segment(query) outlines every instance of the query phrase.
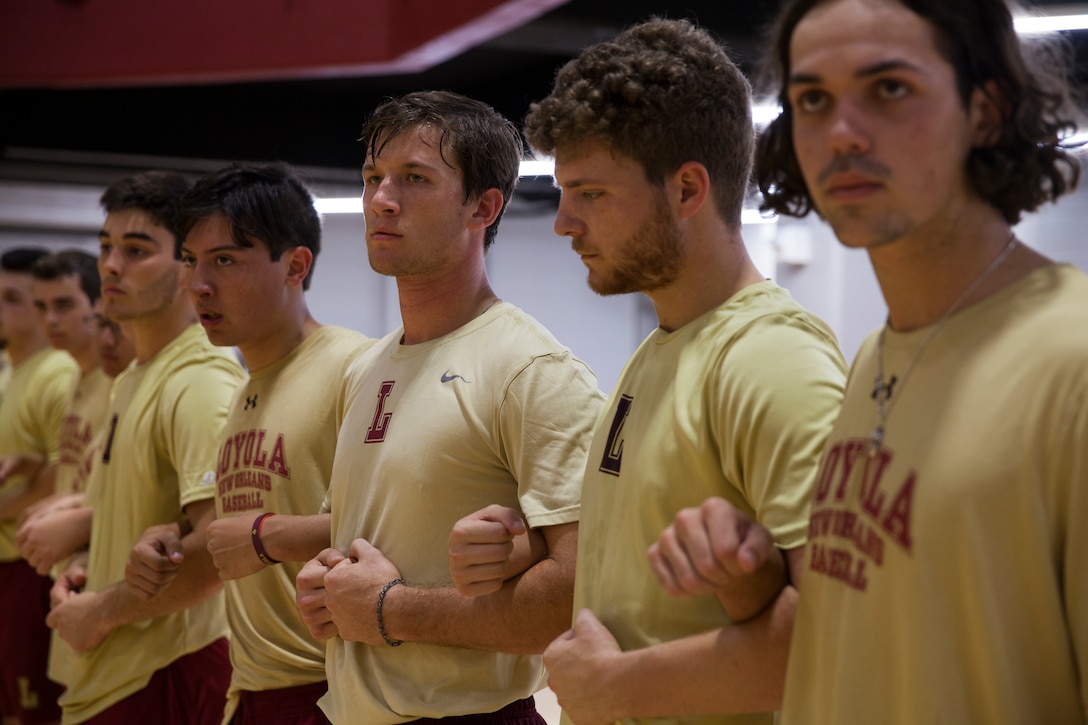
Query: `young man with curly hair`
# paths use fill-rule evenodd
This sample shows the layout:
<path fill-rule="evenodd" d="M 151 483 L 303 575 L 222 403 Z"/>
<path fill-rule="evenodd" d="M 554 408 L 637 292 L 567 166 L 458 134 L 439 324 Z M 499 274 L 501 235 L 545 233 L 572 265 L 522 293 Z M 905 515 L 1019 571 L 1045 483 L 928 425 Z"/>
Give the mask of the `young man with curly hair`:
<path fill-rule="evenodd" d="M 597 426 L 584 476 L 573 629 L 556 639 L 544 653 L 551 684 L 568 720 L 583 725 L 615 722 L 770 723 L 780 703 L 800 565 L 804 550 L 809 496 L 815 484 L 818 457 L 840 404 L 846 366 L 830 329 L 754 268 L 741 237 L 741 213 L 748 183 L 754 139 L 748 83 L 715 39 L 686 21 L 654 19 L 588 49 L 558 72 L 553 92 L 530 110 L 526 133 L 533 147 L 556 157 L 555 177 L 562 192 L 554 230 L 569 239 L 587 268 L 589 286 L 600 294 L 644 293 L 653 301 L 659 324 L 626 365 Z M 650 565 L 678 559 L 668 545 L 646 552 L 681 509 L 693 528 L 729 531 L 734 545 L 713 553 L 705 548 L 697 566 L 684 570 L 669 567 L 662 587 Z M 678 600 L 679 581 L 695 582 L 696 596 Z M 746 516 L 763 523 L 768 530 L 734 526 Z M 766 533 L 765 542 L 750 541 L 749 530 Z"/>

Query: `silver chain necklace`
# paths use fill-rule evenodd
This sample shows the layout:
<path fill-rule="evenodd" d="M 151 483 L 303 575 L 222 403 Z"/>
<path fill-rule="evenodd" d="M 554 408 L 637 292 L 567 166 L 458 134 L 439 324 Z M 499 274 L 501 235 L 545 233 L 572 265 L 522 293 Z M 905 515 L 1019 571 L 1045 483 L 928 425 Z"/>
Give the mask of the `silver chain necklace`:
<path fill-rule="evenodd" d="M 883 360 L 883 351 L 885 336 L 890 324 L 886 322 L 879 335 L 877 347 L 877 372 L 871 397 L 875 400 L 878 422 L 871 434 L 868 449 L 868 456 L 873 459 L 880 450 L 885 436 L 886 423 L 894 403 L 891 399 L 893 386 L 899 381 L 901 389 L 906 385 L 915 367 L 926 349 L 947 322 L 973 292 L 1000 266 L 1011 253 L 1018 243 L 1014 233 L 1010 233 L 1009 242 L 999 254 L 961 294 L 935 324 L 919 346 L 900 381 L 894 374 L 886 384 L 884 379 Z"/>

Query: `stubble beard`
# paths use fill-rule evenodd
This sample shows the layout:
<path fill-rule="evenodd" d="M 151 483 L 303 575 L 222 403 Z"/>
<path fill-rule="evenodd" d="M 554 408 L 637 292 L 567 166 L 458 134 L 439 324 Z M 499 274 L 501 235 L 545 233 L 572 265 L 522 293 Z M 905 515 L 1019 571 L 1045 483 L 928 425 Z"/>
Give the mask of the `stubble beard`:
<path fill-rule="evenodd" d="M 596 277 L 591 273 L 587 281 L 592 291 L 603 296 L 653 291 L 673 283 L 679 274 L 681 251 L 679 227 L 671 216 L 665 200 L 659 196 L 645 226 L 633 234 L 622 247 L 622 256 L 607 274 Z"/>
<path fill-rule="evenodd" d="M 842 208 L 832 215 L 825 215 L 825 219 L 831 227 L 840 243 L 849 248 L 868 249 L 880 247 L 894 242 L 905 236 L 913 229 L 914 225 L 905 215 L 894 213 L 887 213 L 875 218 L 867 215 L 863 209 Z"/>
<path fill-rule="evenodd" d="M 174 304 L 178 291 L 180 271 L 175 264 L 149 285 L 133 294 L 126 295 L 126 299 L 132 301 L 132 305 L 124 306 L 122 300 L 114 298 L 103 298 L 103 312 L 113 320 L 127 322 L 160 315 Z"/>

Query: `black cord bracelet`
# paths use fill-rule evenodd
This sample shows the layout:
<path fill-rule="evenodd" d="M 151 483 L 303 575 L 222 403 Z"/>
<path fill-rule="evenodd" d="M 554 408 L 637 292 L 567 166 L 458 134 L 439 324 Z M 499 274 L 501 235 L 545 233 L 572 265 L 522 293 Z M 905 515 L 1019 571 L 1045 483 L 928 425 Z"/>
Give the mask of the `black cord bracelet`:
<path fill-rule="evenodd" d="M 383 617 L 383 605 L 386 594 L 390 589 L 398 584 L 404 584 L 404 580 L 398 577 L 385 584 L 378 597 L 376 611 L 377 626 L 382 637 L 386 644 L 393 647 L 403 644 L 403 640 L 393 640 L 388 636 L 384 626 Z"/>

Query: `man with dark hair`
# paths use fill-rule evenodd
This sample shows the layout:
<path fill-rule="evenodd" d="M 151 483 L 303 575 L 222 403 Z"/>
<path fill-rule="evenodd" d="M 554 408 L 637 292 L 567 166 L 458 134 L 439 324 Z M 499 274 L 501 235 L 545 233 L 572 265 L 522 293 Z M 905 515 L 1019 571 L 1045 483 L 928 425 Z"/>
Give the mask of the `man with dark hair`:
<path fill-rule="evenodd" d="M 333 545 L 307 564 L 298 577 L 298 602 L 312 634 L 329 639 L 326 664 L 330 690 L 320 703 L 332 722 L 390 725 L 412 719 L 466 716 L 465 722 L 541 724 L 531 696 L 544 684 L 540 652 L 569 622 L 578 520 L 579 482 L 590 432 L 602 401 L 592 372 L 535 320 L 495 295 L 486 276 L 485 252 L 516 183 L 523 147 L 515 126 L 486 105 L 450 92 L 423 92 L 385 101 L 364 124 L 364 203 L 368 257 L 373 270 L 396 278 L 403 326 L 372 346 L 350 368 L 344 396 L 346 411 L 336 450 L 329 496 Z M 462 595 L 452 582 L 448 559 L 454 525 L 494 529 L 493 548 L 503 551 L 536 536 L 536 551 L 504 568 L 493 591 L 476 597 Z M 502 512 L 472 515 L 490 504 L 503 504 Z"/>
<path fill-rule="evenodd" d="M 1002 0 L 802 0 L 785 5 L 772 34 L 771 61 L 783 112 L 760 140 L 757 174 L 768 208 L 787 215 L 816 210 L 846 247 L 866 250 L 888 307 L 888 322 L 865 341 L 854 363 L 840 418 L 831 433 L 813 503 L 808 557 L 788 675 L 784 721 L 792 723 L 1085 723 L 1088 712 L 1088 526 L 1088 278 L 1072 266 L 1054 263 L 1020 242 L 1012 228 L 1022 215 L 1074 188 L 1080 169 L 1060 138 L 1073 129 L 1062 66 L 1032 64 L 1014 31 L 1010 9 Z"/>
<path fill-rule="evenodd" d="M 101 200 L 108 216 L 99 235 L 103 314 L 131 325 L 137 360 L 115 380 L 108 413 L 109 436 L 92 472 L 88 500 L 94 511 L 89 553 L 75 558 L 53 588 L 49 623 L 78 652 L 63 699 L 64 723 L 219 723 L 230 673 L 221 587 L 206 546 L 206 528 L 214 518 L 216 452 L 229 401 L 242 374 L 232 355 L 209 344 L 185 291 L 181 265 L 175 257 L 177 204 L 191 184 L 181 174 L 155 171 L 125 178 L 108 187 Z M 187 564 L 161 596 L 148 602 L 124 583 L 131 552 L 156 546 L 166 530 L 182 539 L 182 551 L 170 553 Z"/>
<path fill-rule="evenodd" d="M 718 42 L 688 21 L 653 19 L 587 49 L 558 72 L 551 95 L 532 107 L 525 126 L 530 144 L 556 159 L 555 176 L 562 193 L 554 229 L 571 240 L 587 269 L 589 287 L 601 294 L 644 293 L 652 300 L 659 323 L 623 370 L 594 436 L 584 479 L 573 627 L 544 652 L 550 683 L 569 721 L 588 724 L 616 722 L 769 723 L 780 703 L 800 565 L 803 559 L 809 496 L 816 479 L 818 457 L 841 400 L 846 366 L 830 329 L 757 271 L 745 249 L 740 223 L 754 143 L 748 83 Z M 737 539 L 719 552 L 705 551 L 699 566 L 673 576 L 697 583 L 697 596 L 676 600 L 677 582 L 659 586 L 646 552 L 681 508 L 695 507 L 710 496 L 705 512 L 713 521 Z M 733 524 L 747 516 L 765 524 L 762 546 Z M 668 548 L 651 552 L 654 561 L 669 557 Z"/>
<path fill-rule="evenodd" d="M 329 514 L 318 513 L 327 492 L 342 412 L 338 399 L 346 368 L 372 341 L 355 331 L 320 324 L 310 315 L 305 298 L 320 247 L 321 227 L 310 193 L 296 171 L 283 164 L 232 164 L 199 180 L 181 202 L 178 246 L 194 306 L 210 340 L 219 346 L 238 346 L 251 377 L 236 392 L 223 434 L 217 471 L 216 520 L 208 526 L 208 548 L 225 586 L 232 669 L 226 716 L 234 725 L 315 725 L 328 722 L 316 702 L 326 691 L 325 644 L 312 639 L 295 606 L 295 579 L 303 564 L 330 545 Z M 169 556 L 181 543 L 173 538 L 129 582 L 155 597 L 180 569 Z"/>
<path fill-rule="evenodd" d="M 0 715 L 20 723 L 54 723 L 61 715 L 56 700 L 62 689 L 46 677 L 50 632 L 45 626 L 46 606 L 51 579 L 36 572 L 20 555 L 16 540 L 17 520 L 27 507 L 52 493 L 59 438 L 67 397 L 79 367 L 71 356 L 50 346 L 46 330 L 33 303 L 33 265 L 48 254 L 43 249 L 17 248 L 0 255 L 0 326 L 3 330 L 13 368 L 11 383 L 0 407 L 0 589 L 3 593 L 0 616 Z"/>

